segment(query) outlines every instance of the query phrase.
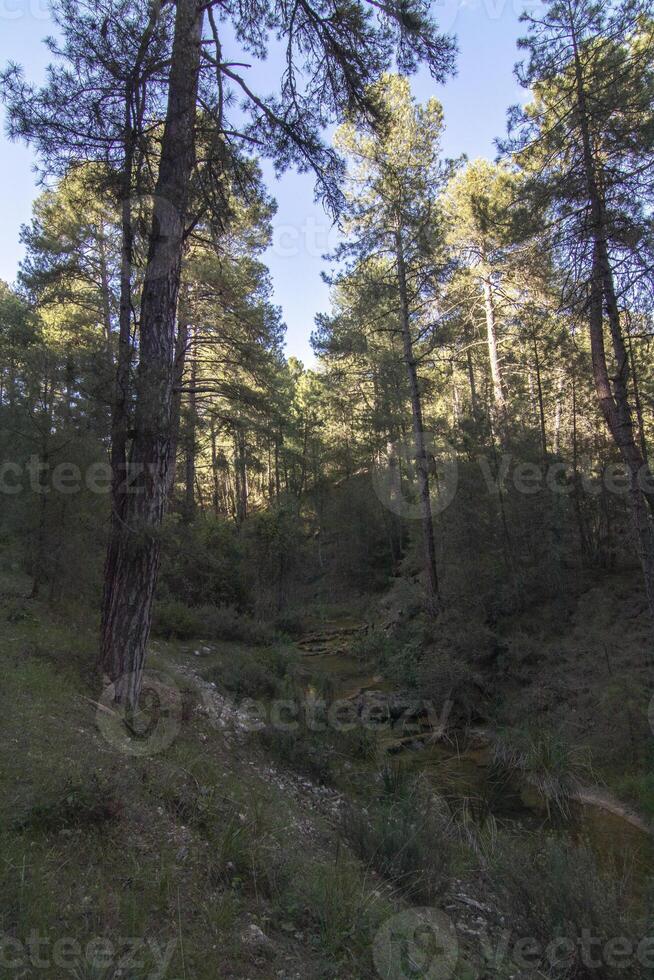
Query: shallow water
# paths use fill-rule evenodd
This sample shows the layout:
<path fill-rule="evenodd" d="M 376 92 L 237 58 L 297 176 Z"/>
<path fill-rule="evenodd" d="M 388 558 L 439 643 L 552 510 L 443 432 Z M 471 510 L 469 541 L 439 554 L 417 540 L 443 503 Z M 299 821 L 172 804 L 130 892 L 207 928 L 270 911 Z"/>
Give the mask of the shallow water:
<path fill-rule="evenodd" d="M 591 847 L 604 867 L 629 875 L 636 889 L 654 872 L 654 835 L 630 820 L 595 803 L 569 801 L 564 812 L 550 803 L 536 788 L 513 776 L 501 776 L 491 763 L 492 750 L 488 746 L 462 750 L 457 745 L 441 740 L 421 743 L 420 738 L 410 737 L 400 746 L 397 732 L 385 730 L 378 737 L 380 760 L 387 755 L 390 748 L 394 763 L 412 771 L 428 773 L 439 791 L 451 800 L 464 803 L 475 818 L 482 820 L 491 815 L 501 824 L 521 829 L 561 835 Z M 307 694 L 332 699 L 349 698 L 367 690 L 390 691 L 393 686 L 347 653 L 352 637 L 349 633 L 337 633 L 334 627 L 333 634 L 313 644 L 317 649 L 303 654 L 296 678 Z M 357 624 L 343 624 L 349 630 Z"/>

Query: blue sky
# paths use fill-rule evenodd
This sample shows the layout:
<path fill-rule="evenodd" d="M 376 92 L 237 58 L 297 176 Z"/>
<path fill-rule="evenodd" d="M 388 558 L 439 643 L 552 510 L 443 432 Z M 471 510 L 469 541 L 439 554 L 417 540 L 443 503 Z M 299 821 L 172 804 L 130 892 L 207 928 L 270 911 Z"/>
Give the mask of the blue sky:
<path fill-rule="evenodd" d="M 494 156 L 493 140 L 504 132 L 507 107 L 522 97 L 512 72 L 517 57 L 516 40 L 523 30 L 517 19 L 525 0 L 436 0 L 433 8 L 442 30 L 457 34 L 459 47 L 458 75 L 443 86 L 436 85 L 425 72 L 414 78 L 414 91 L 421 101 L 435 94 L 444 105 L 446 129 L 443 148 L 447 156 Z M 276 302 L 281 306 L 288 327 L 287 350 L 310 364 L 313 359 L 309 344 L 315 314 L 328 308 L 328 291 L 319 274 L 326 267 L 321 257 L 330 244 L 330 222 L 320 207 L 313 202 L 313 182 L 310 176 L 290 172 L 277 181 L 268 166 L 264 167 L 269 187 L 278 202 L 273 244 L 265 257 L 273 278 Z M 29 220 L 32 201 L 38 192 L 31 151 L 6 139 L 4 129 L 0 138 L 0 278 L 13 282 L 21 255 L 18 239 L 20 226 Z M 46 0 L 0 0 L 0 66 L 10 59 L 24 65 L 28 79 L 40 80 L 49 57 L 41 40 L 51 31 Z"/>

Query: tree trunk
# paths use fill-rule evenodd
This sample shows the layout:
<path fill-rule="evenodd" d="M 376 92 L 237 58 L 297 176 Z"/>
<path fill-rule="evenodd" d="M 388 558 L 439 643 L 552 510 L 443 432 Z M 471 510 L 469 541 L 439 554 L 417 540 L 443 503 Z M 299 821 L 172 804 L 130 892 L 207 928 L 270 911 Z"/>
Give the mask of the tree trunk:
<path fill-rule="evenodd" d="M 194 336 L 192 330 L 189 337 L 190 377 L 190 383 L 186 440 L 185 451 L 185 498 L 184 515 L 186 520 L 190 523 L 195 515 L 196 452 L 197 410 L 197 397 L 196 393 L 197 375 L 197 363 L 194 353 Z"/>
<path fill-rule="evenodd" d="M 554 455 L 558 457 L 560 450 L 563 404 L 564 382 L 564 371 L 561 369 L 558 376 L 556 399 L 554 424 L 553 451 Z"/>
<path fill-rule="evenodd" d="M 133 355 L 132 334 L 132 297 L 131 292 L 133 249 L 132 206 L 131 200 L 134 157 L 133 134 L 128 90 L 126 96 L 124 157 L 121 194 L 121 251 L 118 347 L 112 412 L 110 461 L 112 474 L 111 493 L 111 518 L 109 542 L 105 560 L 102 608 L 102 635 L 101 656 L 104 661 L 104 637 L 106 621 L 110 614 L 111 592 L 117 571 L 118 545 L 125 523 L 127 500 L 127 454 L 130 401 L 130 379 Z"/>
<path fill-rule="evenodd" d="M 577 101 L 582 141 L 584 167 L 592 224 L 592 260 L 589 311 L 591 350 L 594 380 L 599 402 L 606 424 L 627 468 L 632 506 L 632 515 L 648 604 L 654 626 L 654 531 L 651 515 L 654 511 L 654 480 L 635 440 L 632 416 L 628 398 L 628 380 L 629 364 L 622 334 L 613 278 L 607 243 L 608 224 L 603 200 L 598 182 L 588 120 L 583 72 L 576 39 L 576 29 L 571 17 Z M 604 337 L 603 300 L 606 307 L 616 366 L 612 389 L 607 364 Z"/>
<path fill-rule="evenodd" d="M 172 495 L 176 478 L 178 445 L 180 436 L 182 397 L 188 347 L 189 327 L 186 305 L 180 296 L 178 307 L 178 318 L 175 346 L 175 356 L 173 382 L 173 390 L 170 461 L 167 494 Z"/>
<path fill-rule="evenodd" d="M 134 485 L 127 497 L 124 520 L 114 531 L 115 559 L 107 574 L 105 612 L 102 633 L 102 664 L 114 684 L 115 700 L 133 712 L 138 706 L 160 558 L 160 529 L 165 512 L 171 462 L 176 313 L 190 182 L 195 160 L 195 124 L 200 63 L 200 49 L 204 8 L 197 0 L 177 0 L 168 93 L 168 102 L 141 305 L 140 330 L 140 353 L 134 439 L 129 473 Z"/>
<path fill-rule="evenodd" d="M 634 403 L 638 425 L 640 449 L 644 460 L 648 463 L 648 451 L 640 388 L 632 339 L 629 327 L 627 333 L 634 397 Z"/>
<path fill-rule="evenodd" d="M 434 530 L 431 506 L 428 457 L 426 447 L 421 398 L 411 335 L 408 293 L 404 253 L 401 232 L 395 232 L 395 241 L 400 307 L 400 315 L 403 344 L 404 358 L 410 390 L 412 407 L 415 459 L 418 479 L 422 521 L 422 532 L 428 588 L 428 606 L 434 616 L 438 611 L 440 602 Z"/>
<path fill-rule="evenodd" d="M 537 389 L 541 443 L 543 459 L 547 457 L 547 444 L 546 427 L 540 363 L 537 341 L 535 333 L 532 333 L 532 339 L 534 352 Z"/>
<path fill-rule="evenodd" d="M 478 402 L 473 358 L 469 343 L 468 333 L 466 329 L 465 337 L 467 349 L 466 352 L 466 360 L 470 394 L 471 413 L 474 420 L 478 422 Z"/>
<path fill-rule="evenodd" d="M 487 341 L 493 390 L 494 406 L 497 413 L 502 417 L 506 411 L 506 403 L 504 395 L 501 371 L 498 352 L 495 306 L 491 280 L 488 274 L 482 281 L 487 334 Z"/>

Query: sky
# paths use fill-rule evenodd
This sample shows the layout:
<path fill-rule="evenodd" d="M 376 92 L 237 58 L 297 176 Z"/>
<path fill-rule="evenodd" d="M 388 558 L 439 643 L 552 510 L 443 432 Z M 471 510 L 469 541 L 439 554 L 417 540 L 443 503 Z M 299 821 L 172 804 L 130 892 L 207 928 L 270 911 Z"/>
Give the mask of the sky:
<path fill-rule="evenodd" d="M 464 153 L 470 158 L 495 156 L 494 140 L 505 133 L 507 108 L 525 96 L 513 76 L 513 66 L 518 57 L 515 40 L 524 32 L 517 19 L 525 0 L 434 0 L 433 11 L 442 31 L 457 35 L 459 50 L 456 76 L 443 85 L 438 85 L 423 71 L 412 80 L 415 94 L 421 102 L 434 95 L 443 103 L 445 118 L 444 155 L 456 157 Z M 287 351 L 311 366 L 314 360 L 309 341 L 316 313 L 329 309 L 328 289 L 320 275 L 328 267 L 322 257 L 336 241 L 330 219 L 313 199 L 313 180 L 309 175 L 290 172 L 276 180 L 269 165 L 263 167 L 269 189 L 278 203 L 271 248 L 263 255 L 272 275 L 275 302 L 280 306 L 287 326 Z M 10 283 L 15 279 L 22 252 L 19 242 L 20 226 L 29 221 L 32 202 L 39 192 L 31 150 L 6 139 L 4 121 L 0 141 L 0 278 Z M 10 60 L 23 65 L 27 79 L 39 82 L 49 59 L 43 40 L 51 30 L 47 0 L 0 0 L 0 67 Z"/>

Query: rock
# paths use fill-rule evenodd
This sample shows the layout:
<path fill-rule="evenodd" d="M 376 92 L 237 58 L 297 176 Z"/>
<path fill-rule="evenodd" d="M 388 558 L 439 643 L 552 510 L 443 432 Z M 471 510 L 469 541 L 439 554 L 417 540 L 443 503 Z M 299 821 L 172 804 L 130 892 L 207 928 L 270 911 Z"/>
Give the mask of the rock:
<path fill-rule="evenodd" d="M 274 946 L 271 940 L 262 930 L 259 926 L 254 923 L 250 923 L 244 931 L 241 938 L 244 945 L 249 949 L 261 955 L 271 956 L 274 951 Z"/>

